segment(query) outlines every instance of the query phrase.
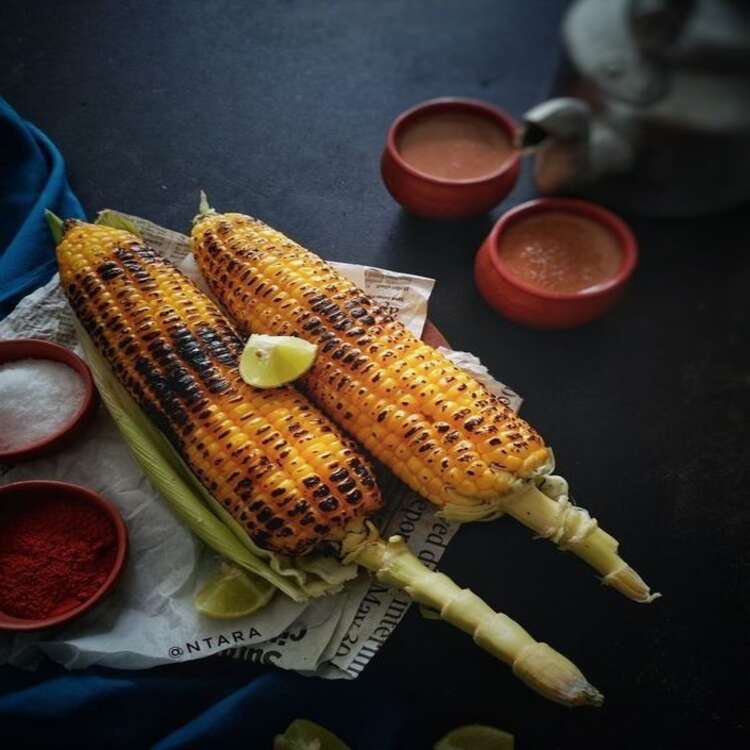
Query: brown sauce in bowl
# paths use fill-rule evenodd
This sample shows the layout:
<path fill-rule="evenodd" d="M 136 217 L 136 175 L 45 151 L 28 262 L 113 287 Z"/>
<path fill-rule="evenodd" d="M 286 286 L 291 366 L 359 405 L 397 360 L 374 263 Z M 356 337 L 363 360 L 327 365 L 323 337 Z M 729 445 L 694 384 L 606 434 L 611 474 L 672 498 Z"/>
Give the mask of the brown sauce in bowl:
<path fill-rule="evenodd" d="M 397 139 L 397 150 L 404 161 L 415 170 L 430 176 L 450 180 L 471 180 L 489 176 L 501 169 L 515 151 L 506 132 L 490 118 L 463 112 L 439 112 L 427 115 L 407 125 Z"/>
<path fill-rule="evenodd" d="M 619 240 L 608 228 L 596 221 L 580 215 L 563 211 L 547 211 L 521 218 L 506 229 L 499 238 L 499 251 L 505 265 L 513 275 L 530 286 L 546 291 L 567 294 L 595 290 L 616 276 L 622 265 L 623 253 Z"/>

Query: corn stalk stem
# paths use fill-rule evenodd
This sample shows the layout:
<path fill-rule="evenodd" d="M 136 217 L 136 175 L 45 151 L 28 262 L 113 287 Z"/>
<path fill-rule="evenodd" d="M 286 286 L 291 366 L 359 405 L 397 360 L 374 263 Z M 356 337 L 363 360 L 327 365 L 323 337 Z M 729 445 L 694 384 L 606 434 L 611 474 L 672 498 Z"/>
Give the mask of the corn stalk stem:
<path fill-rule="evenodd" d="M 563 550 L 570 550 L 583 559 L 602 575 L 602 583 L 611 586 L 631 600 L 641 603 L 649 603 L 661 595 L 651 593 L 650 588 L 636 572 L 618 554 L 619 542 L 598 526 L 585 509 L 577 507 L 566 501 L 553 500 L 533 486 L 511 500 L 506 509 L 507 513 L 534 531 L 541 537 L 552 539 Z"/>
<path fill-rule="evenodd" d="M 201 190 L 200 195 L 198 212 L 192 222 L 193 226 L 202 220 L 207 216 L 215 214 L 217 213 L 210 205 L 205 191 Z"/>
<path fill-rule="evenodd" d="M 515 675 L 534 690 L 550 700 L 569 706 L 600 706 L 604 698 L 586 679 L 574 664 L 546 644 L 538 642 L 523 628 L 505 614 L 493 611 L 484 601 L 468 589 L 462 589 L 444 574 L 431 571 L 410 551 L 401 537 L 393 536 L 387 541 L 377 538 L 364 543 L 354 555 L 355 562 L 375 573 L 379 581 L 404 591 L 415 601 L 437 611 L 442 619 L 469 634 L 479 646 L 511 667 Z"/>

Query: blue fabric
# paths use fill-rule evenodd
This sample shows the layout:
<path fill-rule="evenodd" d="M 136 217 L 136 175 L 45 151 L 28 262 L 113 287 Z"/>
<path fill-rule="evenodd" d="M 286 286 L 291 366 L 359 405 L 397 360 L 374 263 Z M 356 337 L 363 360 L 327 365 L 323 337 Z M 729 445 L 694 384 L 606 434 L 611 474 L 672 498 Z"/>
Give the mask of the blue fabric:
<path fill-rule="evenodd" d="M 390 748 L 427 748 L 448 729 L 466 721 L 464 716 L 436 715 L 430 711 L 430 700 L 445 698 L 431 692 L 425 702 L 424 685 L 405 686 L 386 674 L 365 685 L 359 681 L 324 681 L 260 667 L 222 657 L 215 657 L 199 662 L 137 672 L 92 669 L 71 673 L 47 662 L 34 674 L 8 668 L 0 669 L 0 745 L 10 748 L 62 747 L 91 748 L 175 750 L 212 747 L 271 750 L 273 737 L 284 730 L 295 718 L 305 717 L 326 726 L 358 750 L 386 750 Z M 420 705 L 420 711 L 404 711 L 405 707 Z"/>
<path fill-rule="evenodd" d="M 20 117 L 4 99 L 0 98 L 0 250 L 0 319 L 9 313 L 21 298 L 49 280 L 55 271 L 54 246 L 44 218 L 44 210 L 48 208 L 63 218 L 84 218 L 83 209 L 71 190 L 66 177 L 63 159 L 54 144 L 37 128 Z"/>

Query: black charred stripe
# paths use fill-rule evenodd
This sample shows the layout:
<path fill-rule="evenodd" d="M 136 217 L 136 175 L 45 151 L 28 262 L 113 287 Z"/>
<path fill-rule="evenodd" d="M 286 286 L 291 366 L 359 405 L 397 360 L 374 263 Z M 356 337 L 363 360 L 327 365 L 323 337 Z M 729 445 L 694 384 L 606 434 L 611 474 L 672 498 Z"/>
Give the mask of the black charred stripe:
<path fill-rule="evenodd" d="M 314 523 L 316 519 L 314 515 L 308 512 L 301 518 L 300 523 L 303 527 Z"/>
<path fill-rule="evenodd" d="M 222 248 L 220 244 L 217 240 L 214 235 L 206 233 L 203 237 L 203 246 L 211 256 L 215 256 L 221 253 Z"/>
<path fill-rule="evenodd" d="M 182 427 L 189 422 L 189 415 L 180 402 L 169 381 L 157 368 L 154 363 L 143 356 L 138 356 L 135 362 L 135 370 L 140 375 L 154 395 L 162 411 L 175 425 Z"/>
<path fill-rule="evenodd" d="M 329 496 L 320 502 L 318 506 L 321 511 L 328 513 L 333 511 L 337 509 L 339 504 L 335 498 Z"/>
<path fill-rule="evenodd" d="M 258 546 L 264 547 L 268 544 L 269 533 L 263 530 L 257 530 L 252 533 L 251 537 Z"/>
<path fill-rule="evenodd" d="M 344 375 L 340 377 L 340 378 L 337 385 L 337 389 L 341 389 L 346 387 L 351 381 L 351 379 L 348 375 Z"/>
<path fill-rule="evenodd" d="M 210 381 L 208 383 L 209 390 L 213 393 L 227 393 L 227 402 L 230 404 L 236 404 L 244 400 L 242 393 L 236 390 L 232 390 L 229 382 L 224 380 L 220 373 L 217 373 L 215 377 Z"/>
<path fill-rule="evenodd" d="M 202 391 L 199 385 L 188 371 L 183 366 L 178 366 L 171 367 L 167 374 L 168 382 L 175 392 L 185 403 L 189 407 L 195 406 L 201 399 L 202 395 Z"/>
<path fill-rule="evenodd" d="M 293 518 L 295 516 L 305 512 L 310 508 L 309 503 L 305 500 L 299 500 L 288 512 L 288 516 Z"/>
<path fill-rule="evenodd" d="M 170 335 L 176 351 L 181 359 L 196 373 L 211 393 L 222 393 L 229 389 L 230 385 L 216 370 L 210 358 L 205 354 L 198 341 L 183 323 L 170 327 Z"/>
<path fill-rule="evenodd" d="M 155 425 L 167 438 L 174 447 L 181 451 L 183 442 L 178 434 L 173 428 L 171 423 L 164 413 L 155 406 L 152 401 L 145 401 L 140 403 L 141 408 L 143 409 L 147 416 Z"/>
<path fill-rule="evenodd" d="M 97 271 L 98 274 L 103 281 L 109 281 L 123 274 L 123 270 L 115 262 L 110 260 L 102 263 L 98 266 Z"/>
<path fill-rule="evenodd" d="M 208 377 L 213 373 L 213 364 L 209 356 L 204 352 L 199 343 L 190 330 L 184 324 L 180 323 L 169 328 L 169 333 L 175 348 L 181 358 L 205 380 Z"/>
<path fill-rule="evenodd" d="M 336 304 L 327 298 L 318 296 L 317 301 L 313 302 L 313 298 L 310 298 L 310 310 L 314 312 L 325 316 L 337 310 L 338 308 Z"/>
<path fill-rule="evenodd" d="M 343 343 L 332 355 L 333 359 L 340 359 L 351 349 L 351 345 L 347 343 Z"/>
<path fill-rule="evenodd" d="M 361 501 L 362 497 L 362 493 L 358 490 L 354 489 L 345 496 L 345 499 L 349 505 L 356 505 Z"/>
<path fill-rule="evenodd" d="M 214 359 L 222 364 L 229 366 L 235 366 L 241 349 L 241 343 L 238 337 L 230 334 L 227 330 L 220 332 L 208 325 L 202 324 L 196 327 L 196 332 L 205 346 L 207 347 Z"/>
<path fill-rule="evenodd" d="M 317 317 L 313 317 L 301 327 L 306 331 L 311 331 L 311 330 L 320 328 L 322 325 L 322 321 Z"/>
<path fill-rule="evenodd" d="M 140 259 L 135 252 L 133 248 L 116 248 L 114 254 L 120 261 L 121 267 L 128 271 L 130 276 L 138 286 L 153 280 L 147 268 L 142 264 Z"/>
<path fill-rule="evenodd" d="M 368 470 L 365 466 L 360 464 L 360 465 L 353 468 L 354 473 L 361 479 L 362 478 L 370 476 L 370 474 Z"/>

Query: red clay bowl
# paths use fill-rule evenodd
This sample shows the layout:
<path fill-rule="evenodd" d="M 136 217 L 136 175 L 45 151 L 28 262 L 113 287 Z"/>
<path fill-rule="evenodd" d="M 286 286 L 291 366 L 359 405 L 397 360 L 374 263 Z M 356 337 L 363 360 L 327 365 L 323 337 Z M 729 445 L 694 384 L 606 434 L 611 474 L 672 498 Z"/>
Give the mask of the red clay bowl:
<path fill-rule="evenodd" d="M 58 450 L 70 444 L 84 428 L 96 409 L 98 396 L 90 370 L 83 360 L 70 350 L 54 343 L 37 339 L 13 339 L 0 341 L 0 364 L 27 358 L 53 360 L 66 364 L 76 371 L 84 381 L 85 391 L 83 403 L 77 412 L 57 431 L 36 442 L 12 451 L 0 451 L 0 463 L 11 463 L 38 457 Z"/>
<path fill-rule="evenodd" d="M 484 117 L 498 124 L 513 144 L 518 127 L 511 117 L 492 105 L 477 100 L 454 98 L 442 98 L 424 102 L 401 114 L 393 123 L 389 129 L 381 161 L 381 174 L 386 187 L 396 201 L 413 214 L 430 218 L 454 219 L 480 215 L 500 203 L 515 185 L 520 171 L 520 158 L 518 154 L 513 155 L 495 172 L 475 179 L 457 180 L 435 177 L 415 169 L 405 162 L 399 153 L 397 145 L 400 134 L 412 123 L 428 114 L 440 112 L 466 112 Z"/>
<path fill-rule="evenodd" d="M 104 598 L 115 586 L 123 570 L 128 548 L 128 539 L 127 528 L 119 512 L 113 504 L 91 490 L 81 486 L 64 482 L 34 480 L 13 483 L 0 487 L 0 505 L 27 502 L 39 496 L 48 498 L 52 495 L 61 500 L 65 498 L 78 499 L 95 505 L 111 519 L 115 528 L 117 550 L 113 565 L 107 577 L 100 587 L 89 599 L 78 606 L 60 614 L 48 618 L 35 620 L 15 618 L 0 611 L 0 630 L 11 631 L 28 631 L 62 625 L 67 623 L 88 611 Z"/>
<path fill-rule="evenodd" d="M 638 250 L 636 239 L 627 225 L 613 213 L 597 205 L 582 200 L 561 198 L 543 198 L 522 204 L 504 214 L 495 225 L 477 253 L 475 260 L 475 282 L 482 296 L 495 310 L 511 320 L 537 328 L 550 329 L 572 328 L 592 321 L 608 312 L 621 298 L 637 264 Z M 546 211 L 561 211 L 572 212 L 603 224 L 619 241 L 622 252 L 622 262 L 618 271 L 612 278 L 595 289 L 571 293 L 558 293 L 531 286 L 514 276 L 503 261 L 503 232 L 521 218 Z"/>

